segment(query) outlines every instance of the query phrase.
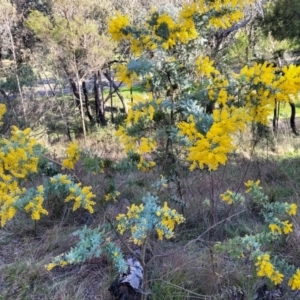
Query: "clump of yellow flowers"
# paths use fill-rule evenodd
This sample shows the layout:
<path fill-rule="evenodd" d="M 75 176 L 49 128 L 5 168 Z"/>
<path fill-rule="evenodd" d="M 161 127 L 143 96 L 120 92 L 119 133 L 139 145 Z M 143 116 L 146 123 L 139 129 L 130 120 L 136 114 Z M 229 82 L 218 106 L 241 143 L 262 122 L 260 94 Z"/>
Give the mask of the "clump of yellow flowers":
<path fill-rule="evenodd" d="M 288 284 L 291 288 L 293 290 L 297 289 L 300 290 L 300 270 L 298 269 L 294 275 L 290 278 Z"/>
<path fill-rule="evenodd" d="M 30 137 L 30 129 L 20 130 L 13 125 L 10 138 L 1 137 L 0 141 L 0 216 L 1 226 L 5 226 L 8 220 L 12 219 L 16 214 L 18 209 L 22 209 L 31 214 L 32 220 L 38 220 L 41 214 L 47 214 L 47 211 L 43 207 L 43 188 L 41 185 L 36 189 L 27 189 L 21 185 L 22 181 L 26 180 L 28 176 L 37 172 L 38 170 L 38 163 L 41 152 L 41 147 L 36 141 L 36 140 Z M 1 104 L 0 107 L 1 118 L 5 111 L 5 106 Z"/>
<path fill-rule="evenodd" d="M 67 157 L 67 158 L 62 161 L 62 164 L 64 168 L 73 169 L 76 162 L 80 159 L 81 151 L 80 149 L 77 141 L 75 141 L 70 143 L 66 151 Z"/>
<path fill-rule="evenodd" d="M 24 185 L 28 177 L 38 173 L 39 161 L 41 155 L 43 151 L 42 147 L 35 139 L 30 136 L 31 130 L 28 128 L 24 130 L 20 130 L 16 127 L 12 126 L 11 134 L 9 138 L 1 137 L 0 142 L 0 222 L 1 226 L 5 226 L 8 221 L 14 218 L 18 210 L 30 214 L 32 220 L 36 221 L 40 219 L 42 215 L 48 215 L 48 211 L 44 208 L 44 203 L 47 199 L 48 191 L 53 189 L 62 193 L 62 195 L 66 195 L 65 202 L 74 201 L 73 210 L 82 207 L 92 213 L 95 202 L 92 200 L 96 197 L 91 191 L 91 187 L 83 187 L 78 183 L 74 183 L 69 176 L 61 174 L 56 175 L 42 185 L 35 187 L 25 188 Z M 76 142 L 71 144 L 67 150 L 68 157 L 63 163 L 64 167 L 73 168 L 75 162 L 79 159 L 80 151 Z M 5 113 L 6 109 L 4 105 L 0 104 L 0 118 Z"/>
<path fill-rule="evenodd" d="M 82 207 L 92 213 L 94 212 L 93 207 L 95 203 L 93 200 L 95 196 L 92 192 L 90 186 L 86 186 L 82 187 L 80 183 L 74 183 L 69 175 L 58 174 L 50 179 L 50 188 L 56 189 L 60 191 L 63 195 L 67 195 L 65 202 L 73 201 L 73 211 L 77 210 L 78 208 Z"/>
<path fill-rule="evenodd" d="M 139 205 L 133 204 L 127 208 L 128 210 L 127 214 L 119 214 L 117 217 L 117 229 L 121 235 L 128 231 L 130 232 L 132 243 L 139 245 L 143 244 L 149 236 L 151 232 L 156 231 L 159 240 L 172 238 L 174 235 L 175 226 L 184 222 L 185 218 L 174 209 L 169 208 L 167 202 L 164 202 L 163 207 L 159 206 L 157 197 L 147 193 L 147 195 L 142 198 L 143 203 Z"/>
<path fill-rule="evenodd" d="M 282 234 L 289 235 L 293 230 L 293 225 L 290 220 L 286 220 L 286 218 L 297 215 L 297 205 L 294 203 L 275 201 L 270 202 L 268 196 L 263 193 L 262 188 L 259 181 L 248 180 L 245 184 L 246 188 L 246 192 L 251 198 L 247 200 L 251 203 L 256 204 L 257 209 L 260 209 L 260 215 L 262 215 L 266 225 L 264 230 L 260 227 L 259 232 L 241 237 L 236 237 L 229 242 L 229 245 L 233 245 L 237 249 L 237 245 L 241 246 L 240 250 L 238 250 L 238 258 L 245 257 L 246 252 L 255 263 L 257 277 L 267 277 L 273 284 L 277 285 L 282 283 L 285 276 L 290 276 L 292 269 L 296 273 L 289 279 L 288 284 L 292 289 L 300 289 L 300 270 L 295 270 L 295 267 L 288 264 L 282 259 L 277 258 L 272 262 L 270 253 L 266 252 L 269 246 L 272 250 L 274 241 L 281 238 Z M 229 189 L 223 194 L 221 194 L 221 199 L 229 205 L 244 203 L 245 205 L 246 198 L 239 193 L 235 193 Z"/>
<path fill-rule="evenodd" d="M 209 37 L 209 32 L 220 29 L 227 29 L 244 17 L 243 13 L 246 6 L 254 4 L 254 0 L 244 1 L 240 0 L 210 1 L 197 0 L 183 6 L 177 14 L 153 10 L 149 14 L 144 23 L 139 26 L 132 25 L 128 16 L 124 16 L 119 13 L 109 21 L 109 32 L 113 40 L 129 44 L 132 60 L 125 64 L 116 67 L 116 77 L 130 87 L 136 83 L 142 84 L 150 91 L 140 99 L 134 99 L 124 125 L 120 126 L 117 134 L 124 145 L 126 152 L 131 151 L 140 154 L 139 170 L 148 171 L 157 166 L 154 157 L 167 156 L 175 147 L 181 147 L 182 157 L 189 163 L 191 172 L 196 168 L 214 170 L 227 162 L 229 153 L 235 150 L 234 135 L 245 130 L 247 123 L 253 122 L 267 125 L 276 101 L 288 101 L 292 97 L 297 95 L 300 89 L 300 67 L 292 65 L 283 67 L 282 70 L 266 62 L 262 64 L 256 63 L 242 68 L 239 74 L 231 73 L 224 75 L 218 68 L 202 46 Z M 206 112 L 209 105 L 216 107 L 211 113 Z"/>
<path fill-rule="evenodd" d="M 284 275 L 279 272 L 279 271 L 274 269 L 274 267 L 270 261 L 270 255 L 266 254 L 262 254 L 264 255 L 259 255 L 255 264 L 257 268 L 257 276 L 262 277 L 266 277 L 270 278 L 272 282 L 276 285 L 281 283 L 283 279 Z"/>

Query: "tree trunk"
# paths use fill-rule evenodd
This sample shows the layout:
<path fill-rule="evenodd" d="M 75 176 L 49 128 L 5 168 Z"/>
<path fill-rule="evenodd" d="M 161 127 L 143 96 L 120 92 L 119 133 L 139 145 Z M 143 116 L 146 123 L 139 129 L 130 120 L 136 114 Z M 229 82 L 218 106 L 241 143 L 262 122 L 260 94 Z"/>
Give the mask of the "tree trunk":
<path fill-rule="evenodd" d="M 80 108 L 80 97 L 77 86 L 73 78 L 69 77 L 69 80 L 70 86 L 75 97 L 76 105 L 76 107 Z"/>
<path fill-rule="evenodd" d="M 101 77 L 99 70 L 98 72 L 95 72 L 94 77 L 94 88 L 95 102 L 96 118 L 97 122 L 99 125 L 106 126 L 106 122 L 104 112 L 105 114 L 104 107 L 104 100 L 102 96 L 102 90 L 99 84 L 100 83 L 101 85 L 101 79 L 99 83 L 99 80 Z M 100 95 L 101 93 L 101 97 Z"/>
<path fill-rule="evenodd" d="M 23 115 L 25 122 L 26 124 L 27 122 L 27 117 L 26 112 L 25 101 L 23 95 L 22 89 L 18 72 L 18 65 L 17 60 L 15 47 L 15 43 L 13 37 L 12 30 L 11 32 L 11 27 L 7 22 L 7 27 L 9 34 L 11 45 L 11 50 L 13 55 L 14 69 L 15 74 L 17 82 L 17 84 L 22 105 Z"/>
<path fill-rule="evenodd" d="M 290 124 L 292 130 L 295 135 L 300 135 L 297 132 L 295 121 L 296 111 L 296 107 L 294 103 L 290 102 L 289 103 L 291 107 L 291 111 Z"/>
<path fill-rule="evenodd" d="M 274 132 L 277 132 L 278 128 L 279 111 L 279 102 L 277 101 L 275 101 L 275 105 L 273 117 L 273 128 Z"/>
<path fill-rule="evenodd" d="M 81 117 L 83 131 L 84 139 L 85 145 L 86 143 L 86 129 L 84 115 L 83 107 L 83 103 L 81 94 L 80 89 L 80 80 L 78 70 L 76 74 L 78 84 L 79 92 L 78 90 L 79 98 L 80 107 Z M 76 87 L 76 84 L 75 85 Z"/>
<path fill-rule="evenodd" d="M 82 83 L 82 88 L 84 96 L 86 111 L 88 117 L 90 122 L 93 124 L 94 124 L 94 118 L 93 118 L 91 109 L 89 101 L 88 93 L 86 85 L 86 83 L 84 80 Z"/>

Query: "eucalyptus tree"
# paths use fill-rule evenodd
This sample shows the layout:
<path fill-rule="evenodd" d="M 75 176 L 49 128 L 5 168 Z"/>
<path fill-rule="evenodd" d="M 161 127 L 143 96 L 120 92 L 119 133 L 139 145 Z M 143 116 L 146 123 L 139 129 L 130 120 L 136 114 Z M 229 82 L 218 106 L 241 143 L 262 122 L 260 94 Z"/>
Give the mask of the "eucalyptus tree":
<path fill-rule="evenodd" d="M 16 81 L 17 87 L 22 104 L 23 115 L 25 122 L 27 118 L 26 114 L 26 110 L 24 96 L 22 90 L 18 68 L 17 54 L 15 40 L 13 34 L 12 28 L 16 23 L 18 19 L 18 15 L 17 15 L 15 6 L 11 2 L 7 0 L 0 0 L 0 12 L 1 10 L 0 19 L 0 23 L 2 27 L 3 37 L 7 36 L 8 40 L 7 44 L 9 49 L 12 54 L 13 62 L 12 64 L 13 68 L 13 75 Z M 5 91 L 2 91 L 2 94 L 5 95 Z"/>
<path fill-rule="evenodd" d="M 86 81 L 92 74 L 96 74 L 107 61 L 112 57 L 114 44 L 110 40 L 103 32 L 103 22 L 99 22 L 99 16 L 102 17 L 103 9 L 107 8 L 107 4 L 100 4 L 99 1 L 89 0 L 84 2 L 72 0 L 58 0 L 60 1 L 49 0 L 52 8 L 51 15 L 47 15 L 37 10 L 33 10 L 27 19 L 26 25 L 36 34 L 42 44 L 46 45 L 46 55 L 50 55 L 68 78 L 71 87 L 76 100 L 76 104 L 80 111 L 84 136 L 86 136 L 86 131 L 85 116 L 83 104 L 85 99 L 86 114 L 89 118 L 90 122 L 94 124 L 94 118 L 90 109 L 86 87 Z M 104 114 L 98 102 L 98 116 Z M 83 91 L 85 97 L 83 101 L 81 91 Z"/>
<path fill-rule="evenodd" d="M 270 32 L 274 38 L 280 40 L 284 40 L 288 39 L 293 41 L 299 44 L 300 42 L 300 2 L 296 0 L 273 0 L 275 1 L 270 1 L 265 10 L 264 18 L 262 24 L 266 32 Z"/>

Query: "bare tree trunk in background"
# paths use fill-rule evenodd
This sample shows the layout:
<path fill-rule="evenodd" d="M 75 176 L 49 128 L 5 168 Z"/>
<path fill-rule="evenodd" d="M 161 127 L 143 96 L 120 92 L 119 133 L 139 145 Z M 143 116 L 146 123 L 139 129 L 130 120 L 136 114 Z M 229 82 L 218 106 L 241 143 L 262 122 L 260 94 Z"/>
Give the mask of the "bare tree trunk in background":
<path fill-rule="evenodd" d="M 83 128 L 84 142 L 86 146 L 86 128 L 84 116 L 83 105 L 82 97 L 80 89 L 81 89 L 81 81 L 79 75 L 79 73 L 76 62 L 76 59 L 74 59 L 76 68 L 76 76 L 78 87 L 79 100 L 80 104 L 80 109 L 82 125 Z M 76 84 L 75 85 L 76 87 Z"/>
<path fill-rule="evenodd" d="M 96 116 L 97 122 L 99 125 L 106 126 L 106 122 L 104 112 L 104 101 L 103 96 L 102 87 L 101 77 L 100 71 L 94 73 L 94 86 L 95 104 Z M 101 97 L 100 95 L 101 93 Z"/>
<path fill-rule="evenodd" d="M 13 56 L 14 64 L 14 70 L 17 82 L 19 93 L 21 100 L 23 113 L 24 119 L 26 124 L 27 122 L 27 118 L 26 114 L 25 101 L 23 95 L 19 77 L 18 72 L 17 58 L 16 57 L 15 46 L 12 33 L 11 30 L 11 28 L 8 21 L 6 24 L 8 31 L 10 39 L 11 44 L 11 48 Z"/>
<path fill-rule="evenodd" d="M 90 122 L 93 124 L 94 124 L 94 118 L 93 118 L 91 109 L 89 101 L 88 93 L 86 85 L 86 81 L 83 81 L 82 84 L 82 88 L 84 96 L 86 111 L 88 117 Z"/>
<path fill-rule="evenodd" d="M 69 80 L 70 86 L 72 90 L 74 97 L 75 95 L 76 107 L 80 108 L 80 97 L 76 83 L 73 78 L 69 77 Z"/>
<path fill-rule="evenodd" d="M 274 110 L 273 121 L 273 128 L 274 132 L 277 132 L 278 129 L 279 115 L 280 104 L 276 99 L 275 104 Z"/>
<path fill-rule="evenodd" d="M 113 105 L 113 95 L 112 91 L 113 85 L 113 80 L 111 80 L 113 79 L 109 80 L 110 84 L 110 92 L 111 108 L 111 122 L 114 123 Z M 109 68 L 106 73 L 107 75 L 108 76 L 104 75 L 108 78 L 111 78 L 111 69 L 109 65 Z"/>
<path fill-rule="evenodd" d="M 291 106 L 291 110 L 290 125 L 292 130 L 295 135 L 299 135 L 297 131 L 295 121 L 296 111 L 296 107 L 294 103 L 293 102 L 289 102 L 290 106 Z"/>

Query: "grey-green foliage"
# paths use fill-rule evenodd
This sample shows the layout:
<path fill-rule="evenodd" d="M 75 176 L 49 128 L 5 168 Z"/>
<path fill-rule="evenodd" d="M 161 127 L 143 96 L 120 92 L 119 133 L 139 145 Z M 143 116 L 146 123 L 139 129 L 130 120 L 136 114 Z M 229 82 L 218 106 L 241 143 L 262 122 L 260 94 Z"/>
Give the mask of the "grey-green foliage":
<path fill-rule="evenodd" d="M 146 75 L 152 71 L 153 65 L 151 62 L 151 61 L 144 59 L 136 59 L 138 60 L 133 59 L 127 64 L 128 71 L 133 72 L 134 72 L 138 75 Z"/>
<path fill-rule="evenodd" d="M 68 261 L 82 262 L 92 257 L 99 257 L 101 253 L 101 250 L 99 246 L 103 243 L 104 238 L 99 228 L 91 229 L 86 226 L 72 234 L 79 237 L 79 241 L 65 256 Z"/>
<path fill-rule="evenodd" d="M 79 240 L 75 246 L 70 249 L 67 253 L 64 253 L 54 258 L 52 262 L 55 266 L 62 265 L 80 263 L 84 262 L 91 258 L 98 257 L 103 253 L 105 253 L 109 256 L 112 261 L 118 272 L 122 273 L 126 272 L 127 268 L 127 264 L 123 257 L 122 253 L 119 247 L 115 243 L 111 242 L 106 231 L 106 227 L 99 227 L 92 229 L 85 226 L 83 228 L 73 233 L 73 235 L 79 238 Z"/>
<path fill-rule="evenodd" d="M 209 130 L 213 124 L 214 121 L 212 115 L 210 114 L 205 113 L 204 108 L 205 107 L 200 106 L 198 101 L 189 99 L 184 99 L 186 100 L 182 100 L 180 104 L 180 108 L 182 109 L 182 113 L 186 116 L 194 116 L 197 130 L 202 134 L 206 134 Z"/>

